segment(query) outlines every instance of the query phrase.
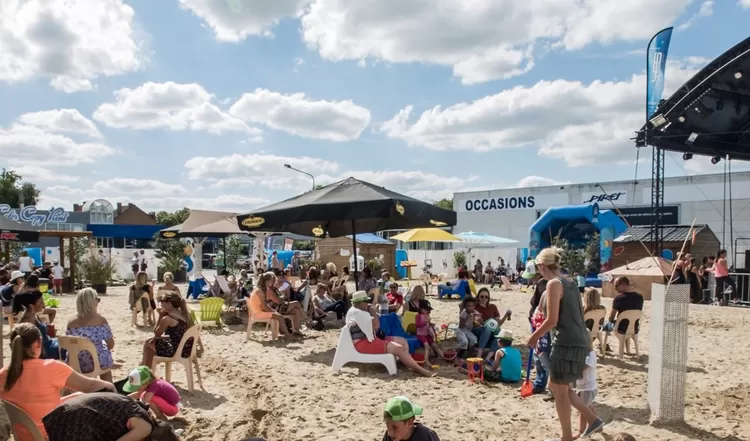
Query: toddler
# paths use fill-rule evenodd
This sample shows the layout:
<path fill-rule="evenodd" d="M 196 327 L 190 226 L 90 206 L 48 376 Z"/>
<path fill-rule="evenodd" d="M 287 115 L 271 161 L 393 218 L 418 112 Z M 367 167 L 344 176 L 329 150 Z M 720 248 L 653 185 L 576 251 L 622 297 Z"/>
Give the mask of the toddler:
<path fill-rule="evenodd" d="M 494 354 L 490 354 L 490 359 L 487 361 L 491 364 L 489 368 L 485 373 L 485 377 L 490 381 L 498 381 L 508 383 L 520 382 L 522 375 L 522 359 L 520 351 L 512 346 L 513 340 L 513 335 L 511 330 L 502 329 L 498 336 L 498 342 L 500 347 Z"/>
<path fill-rule="evenodd" d="M 477 318 L 481 318 L 481 314 L 475 310 L 476 302 L 475 298 L 471 297 L 466 297 L 462 303 L 462 309 L 459 316 L 459 326 L 456 332 L 456 334 L 458 345 L 458 349 L 469 351 L 477 346 L 478 341 L 477 337 L 473 334 L 472 330 L 477 324 Z"/>
<path fill-rule="evenodd" d="M 426 364 L 430 364 L 430 348 L 438 357 L 445 359 L 444 355 L 440 348 L 436 345 L 436 335 L 434 329 L 431 324 L 431 320 L 430 315 L 432 308 L 428 301 L 422 299 L 419 303 L 419 312 L 415 319 L 415 323 L 417 331 L 417 337 L 423 344 L 425 351 L 425 360 Z"/>
<path fill-rule="evenodd" d="M 591 350 L 587 356 L 585 362 L 586 366 L 585 366 L 582 378 L 577 380 L 576 385 L 576 391 L 579 396 L 587 407 L 591 407 L 597 394 L 597 375 L 596 371 L 597 359 L 596 351 Z M 581 415 L 579 425 L 579 431 L 578 438 L 582 435 L 586 429 L 587 425 L 585 418 Z"/>
<path fill-rule="evenodd" d="M 175 387 L 168 382 L 162 379 L 156 378 L 150 369 L 145 366 L 140 366 L 129 373 L 128 380 L 123 387 L 123 391 L 130 394 L 131 398 L 138 399 L 142 402 L 150 405 L 151 410 L 155 413 L 157 417 L 163 420 L 177 415 L 179 411 L 181 397 Z"/>

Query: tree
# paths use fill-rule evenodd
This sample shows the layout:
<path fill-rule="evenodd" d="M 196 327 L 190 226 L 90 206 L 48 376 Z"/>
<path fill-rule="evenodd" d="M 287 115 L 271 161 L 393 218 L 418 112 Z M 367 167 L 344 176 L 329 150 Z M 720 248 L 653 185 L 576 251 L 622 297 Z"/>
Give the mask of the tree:
<path fill-rule="evenodd" d="M 185 222 L 190 214 L 190 210 L 187 208 L 182 208 L 182 209 L 172 212 L 161 211 L 156 213 L 155 216 L 157 224 L 162 225 L 169 227 L 177 225 Z"/>
<path fill-rule="evenodd" d="M 442 199 L 437 201 L 433 201 L 433 204 L 438 207 L 449 210 L 453 211 L 453 200 L 451 199 L 444 198 Z"/>
<path fill-rule="evenodd" d="M 239 235 L 230 235 L 224 239 L 225 243 L 220 254 L 224 268 L 231 274 L 233 274 L 239 270 L 238 262 L 243 255 L 242 251 L 243 245 Z"/>
<path fill-rule="evenodd" d="M 14 171 L 3 168 L 0 174 L 0 204 L 7 204 L 13 207 L 18 207 L 20 202 L 24 205 L 36 205 L 40 195 L 38 188 L 34 184 L 27 182 L 23 182 L 23 177 Z"/>
<path fill-rule="evenodd" d="M 571 274 L 575 272 L 583 275 L 586 268 L 585 262 L 586 258 L 583 250 L 576 250 L 571 248 L 567 240 L 558 236 L 553 238 L 552 245 L 561 249 L 561 268 Z"/>
<path fill-rule="evenodd" d="M 162 238 L 158 233 L 154 235 L 153 245 L 156 250 L 156 257 L 160 260 L 159 269 L 165 272 L 170 272 L 175 273 L 181 269 L 184 257 L 184 253 L 185 245 L 180 240 L 174 239 Z"/>
<path fill-rule="evenodd" d="M 585 249 L 585 258 L 588 263 L 586 269 L 588 273 L 599 274 L 601 268 L 600 257 L 600 236 L 597 231 L 589 236 Z"/>

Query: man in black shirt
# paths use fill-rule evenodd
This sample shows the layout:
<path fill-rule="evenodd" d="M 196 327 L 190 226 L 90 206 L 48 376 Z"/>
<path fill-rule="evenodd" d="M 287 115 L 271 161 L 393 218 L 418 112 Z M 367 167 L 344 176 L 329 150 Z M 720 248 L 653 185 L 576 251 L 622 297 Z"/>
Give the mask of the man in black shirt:
<path fill-rule="evenodd" d="M 633 310 L 643 311 L 644 300 L 641 294 L 630 291 L 630 280 L 626 277 L 622 276 L 615 279 L 615 287 L 619 294 L 614 299 L 608 321 L 612 324 L 610 325 L 605 325 L 605 330 L 611 333 L 618 314 L 623 312 Z M 627 331 L 628 324 L 626 320 L 618 325 L 618 333 L 623 334 Z M 635 325 L 635 332 L 638 333 L 639 329 L 639 320 Z"/>
<path fill-rule="evenodd" d="M 387 429 L 382 441 L 440 441 L 435 432 L 419 423 L 415 423 L 415 417 L 422 414 L 422 408 L 409 400 L 408 398 L 401 396 L 390 399 L 385 406 L 384 418 Z"/>
<path fill-rule="evenodd" d="M 43 266 L 39 271 L 39 277 L 45 279 L 50 279 L 51 273 L 51 267 L 49 262 L 44 262 Z"/>

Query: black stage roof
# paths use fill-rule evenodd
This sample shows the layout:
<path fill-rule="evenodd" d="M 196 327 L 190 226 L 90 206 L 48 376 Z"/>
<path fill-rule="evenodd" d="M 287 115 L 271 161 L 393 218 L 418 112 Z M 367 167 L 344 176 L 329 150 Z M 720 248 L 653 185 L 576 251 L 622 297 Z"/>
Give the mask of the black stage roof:
<path fill-rule="evenodd" d="M 699 155 L 729 157 L 738 160 L 750 160 L 750 36 L 711 62 L 667 99 L 662 101 L 650 121 L 637 133 L 636 147 L 646 146 L 645 134 L 649 144 L 666 150 Z"/>

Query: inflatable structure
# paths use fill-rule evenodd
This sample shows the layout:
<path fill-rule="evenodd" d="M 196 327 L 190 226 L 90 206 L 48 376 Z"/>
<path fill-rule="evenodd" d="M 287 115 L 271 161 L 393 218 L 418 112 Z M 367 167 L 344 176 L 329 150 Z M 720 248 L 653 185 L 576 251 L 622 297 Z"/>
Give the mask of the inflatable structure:
<path fill-rule="evenodd" d="M 532 258 L 542 249 L 549 246 L 553 237 L 565 238 L 572 247 L 577 248 L 585 246 L 588 234 L 597 230 L 600 237 L 600 272 L 611 270 L 612 250 L 613 239 L 627 231 L 627 224 L 615 213 L 609 210 L 600 211 L 598 204 L 588 204 L 549 208 L 530 228 L 530 234 L 529 251 Z"/>

